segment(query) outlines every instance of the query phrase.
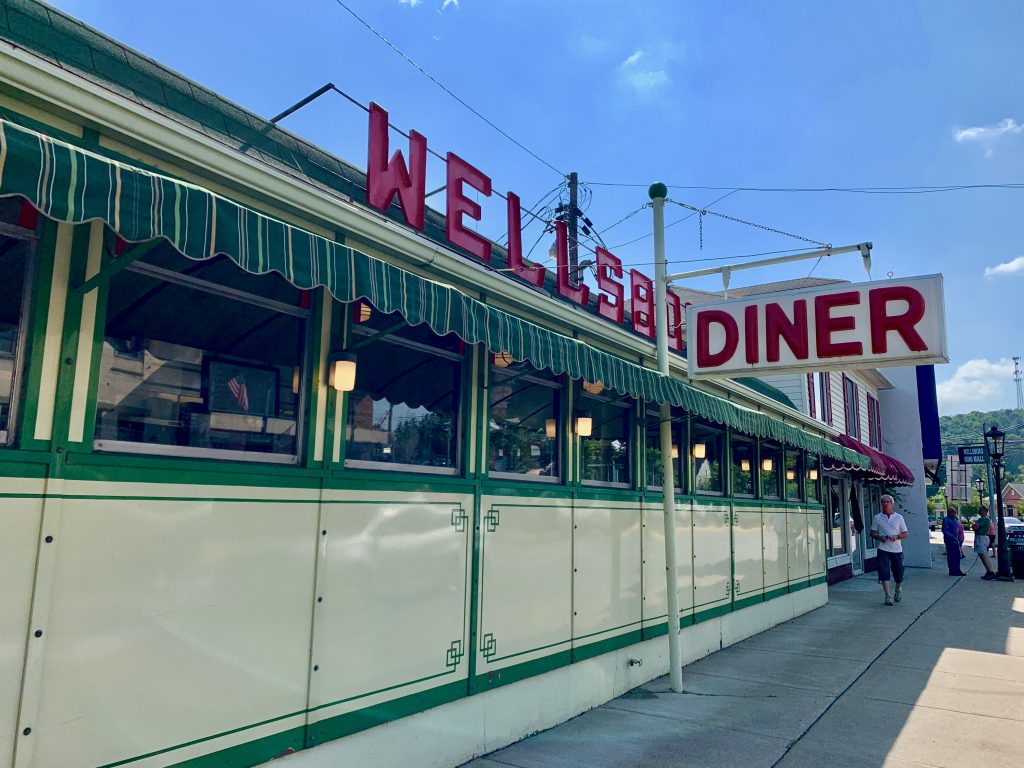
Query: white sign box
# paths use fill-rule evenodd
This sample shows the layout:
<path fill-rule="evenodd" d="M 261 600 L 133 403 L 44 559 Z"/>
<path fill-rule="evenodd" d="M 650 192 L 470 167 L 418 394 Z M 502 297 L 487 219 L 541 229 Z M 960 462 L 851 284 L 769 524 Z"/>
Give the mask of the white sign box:
<path fill-rule="evenodd" d="M 853 284 L 838 283 L 786 292 L 687 306 L 687 354 L 691 378 L 732 377 L 802 371 L 847 370 L 860 367 L 886 367 L 948 362 L 942 275 L 927 276 Z"/>

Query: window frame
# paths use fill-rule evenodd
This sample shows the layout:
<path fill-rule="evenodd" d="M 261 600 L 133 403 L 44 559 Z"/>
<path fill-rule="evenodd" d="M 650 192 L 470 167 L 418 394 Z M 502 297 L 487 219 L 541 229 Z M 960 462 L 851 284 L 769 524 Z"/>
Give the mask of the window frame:
<path fill-rule="evenodd" d="M 869 428 L 869 445 L 874 448 L 881 449 L 881 428 L 880 411 L 878 399 L 870 393 L 866 393 Z"/>
<path fill-rule="evenodd" d="M 27 347 L 31 321 L 31 308 L 39 239 L 39 231 L 0 221 L 0 235 L 27 242 L 27 249 L 24 282 L 22 286 L 18 340 L 14 350 L 10 400 L 8 407 L 8 428 L 0 431 L 0 448 L 14 447 L 18 438 L 21 415 L 22 390 L 28 363 L 25 354 Z"/>
<path fill-rule="evenodd" d="M 682 411 L 679 415 L 672 415 L 671 420 L 673 440 L 675 445 L 679 446 L 679 456 L 674 461 L 674 478 L 676 482 L 675 493 L 679 495 L 685 495 L 687 486 L 687 459 L 688 453 L 682 449 L 687 443 L 689 436 L 689 416 Z M 646 459 L 647 455 L 647 430 L 649 425 L 648 420 L 653 418 L 656 423 L 660 424 L 659 404 L 652 402 L 645 403 L 643 428 L 641 435 L 643 442 L 644 468 L 645 475 L 643 479 L 644 489 L 651 491 L 663 491 L 663 484 L 656 485 L 650 482 L 650 474 Z M 660 451 L 660 432 L 658 450 Z"/>
<path fill-rule="evenodd" d="M 846 434 L 851 437 L 859 441 L 861 440 L 861 434 L 859 416 L 859 389 L 856 381 L 844 373 L 843 375 L 844 391 L 844 410 L 846 425 Z"/>
<path fill-rule="evenodd" d="M 573 435 L 576 439 L 575 448 L 577 475 L 580 486 L 624 490 L 632 490 L 636 485 L 637 466 L 636 450 L 638 421 L 637 401 L 628 396 L 609 398 L 601 394 L 595 395 L 582 391 L 582 380 L 578 380 L 576 385 L 574 395 L 575 404 L 572 417 Z M 583 441 L 591 438 L 578 435 L 575 430 L 575 418 L 578 413 L 585 410 L 582 406 L 586 399 L 602 401 L 607 404 L 624 410 L 627 415 L 626 443 L 628 464 L 627 473 L 629 480 L 625 482 L 616 482 L 585 479 L 583 475 Z M 646 440 L 644 446 L 646 452 Z"/>
<path fill-rule="evenodd" d="M 757 480 L 756 493 L 759 498 L 770 501 L 785 501 L 785 494 L 784 481 L 785 449 L 782 444 L 759 440 L 757 456 Z M 767 457 L 763 455 L 766 449 L 774 454 L 775 467 L 773 471 L 776 478 L 776 495 L 770 495 L 765 492 L 763 461 Z"/>
<path fill-rule="evenodd" d="M 731 496 L 743 499 L 757 499 L 759 494 L 759 453 L 756 438 L 733 432 L 729 441 L 729 491 Z M 751 465 L 749 470 L 751 489 L 750 493 L 741 492 L 737 491 L 735 474 L 737 470 L 737 466 L 734 461 L 734 451 L 741 445 L 749 448 Z"/>
<path fill-rule="evenodd" d="M 295 453 L 286 454 L 193 446 L 171 445 L 97 438 L 93 430 L 92 451 L 105 455 L 131 455 L 179 458 L 219 459 L 226 461 L 301 466 L 310 399 L 308 391 L 312 373 L 310 346 L 319 336 L 312 331 L 313 309 L 292 305 L 218 283 L 137 260 L 126 266 L 123 271 L 139 274 L 174 285 L 184 287 L 299 318 L 303 321 L 303 337 L 300 343 L 303 351 L 296 407 Z M 106 340 L 105 316 L 108 309 L 105 305 L 97 319 L 100 338 Z M 102 368 L 98 366 L 94 376 L 102 375 Z M 94 402 L 92 406 L 95 413 L 100 403 Z"/>
<path fill-rule="evenodd" d="M 691 425 L 688 436 L 687 453 L 687 460 L 689 468 L 688 486 L 691 490 L 692 495 L 723 497 L 728 496 L 730 489 L 727 482 L 728 478 L 726 467 L 731 467 L 731 458 L 726 465 L 728 445 L 726 428 L 718 429 L 709 423 L 696 419 L 691 419 Z M 698 430 L 705 434 L 713 436 L 720 444 L 720 490 L 697 489 L 696 485 L 697 459 L 691 454 Z"/>
<path fill-rule="evenodd" d="M 498 380 L 493 373 L 499 367 L 494 365 L 492 356 L 489 352 L 485 357 L 491 361 L 487 365 L 486 409 L 482 426 L 486 432 L 484 440 L 486 444 L 486 453 L 484 457 L 485 466 L 480 468 L 486 477 L 492 479 L 518 481 L 556 485 L 563 485 L 566 479 L 565 464 L 564 426 L 565 379 L 564 375 L 554 374 L 556 380 L 544 379 L 526 373 L 513 377 L 517 380 L 526 380 L 538 385 L 554 390 L 557 394 L 556 440 L 555 455 L 557 455 L 559 474 L 554 476 L 533 476 L 520 473 L 495 471 L 485 467 L 491 452 L 489 423 L 491 411 L 490 392 L 492 383 Z M 544 371 L 530 365 L 536 371 Z"/>

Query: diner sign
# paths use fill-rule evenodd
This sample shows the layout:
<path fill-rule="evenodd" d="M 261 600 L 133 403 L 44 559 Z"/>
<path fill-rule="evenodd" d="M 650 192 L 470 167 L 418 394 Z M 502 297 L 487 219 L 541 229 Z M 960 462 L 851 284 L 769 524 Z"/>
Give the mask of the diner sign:
<path fill-rule="evenodd" d="M 948 362 L 942 275 L 934 275 L 854 284 L 838 283 L 793 291 L 687 306 L 689 372 L 692 378 L 719 378 L 807 371 L 846 370 L 861 367 L 885 367 Z"/>

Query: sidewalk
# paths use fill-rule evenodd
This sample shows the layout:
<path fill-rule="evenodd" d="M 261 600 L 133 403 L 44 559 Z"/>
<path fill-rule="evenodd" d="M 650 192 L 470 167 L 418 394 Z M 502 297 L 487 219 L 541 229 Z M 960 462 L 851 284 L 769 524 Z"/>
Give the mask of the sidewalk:
<path fill-rule="evenodd" d="M 873 573 L 831 587 L 829 604 L 684 668 L 682 695 L 669 692 L 667 676 L 654 681 L 566 723 L 467 764 L 464 768 L 614 768 L 686 766 L 821 767 L 829 765 L 906 767 L 915 766 L 972 766 L 991 759 L 995 765 L 1020 765 L 1024 755 L 1024 583 L 981 582 L 983 567 L 972 554 L 963 564 L 971 564 L 966 578 L 948 577 L 939 544 L 932 569 L 909 569 L 903 603 L 885 608 Z"/>

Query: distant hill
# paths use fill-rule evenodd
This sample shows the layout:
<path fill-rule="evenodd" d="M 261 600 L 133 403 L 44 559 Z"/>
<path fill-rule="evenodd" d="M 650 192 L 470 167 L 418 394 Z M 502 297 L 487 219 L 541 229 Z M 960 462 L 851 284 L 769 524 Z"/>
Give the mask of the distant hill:
<path fill-rule="evenodd" d="M 954 453 L 956 446 L 982 442 L 983 424 L 987 429 L 994 423 L 1007 434 L 1004 462 L 1008 479 L 1013 481 L 1024 480 L 1024 412 L 1013 408 L 985 412 L 977 411 L 950 416 L 940 416 L 940 429 L 943 446 L 943 455 Z"/>

